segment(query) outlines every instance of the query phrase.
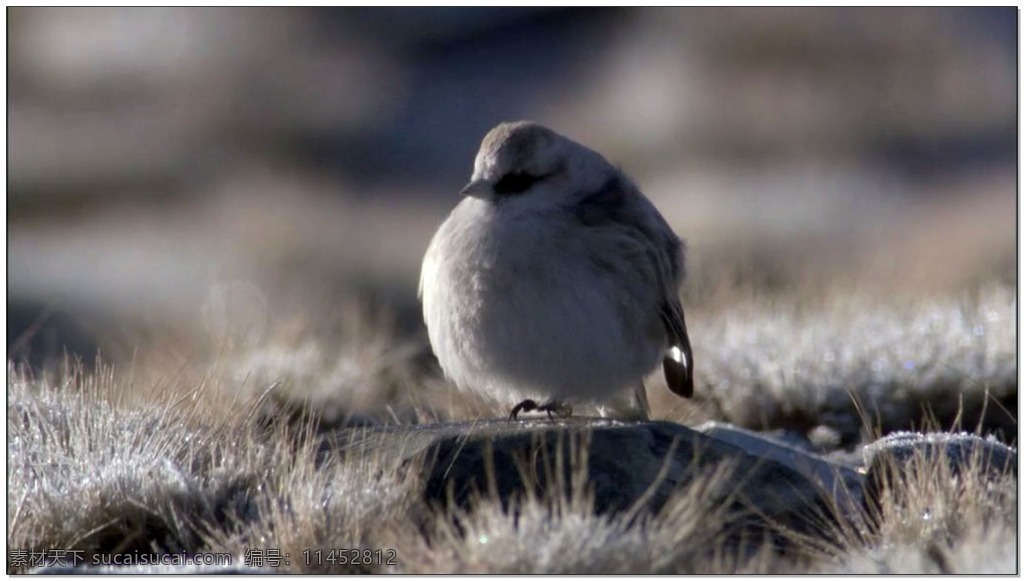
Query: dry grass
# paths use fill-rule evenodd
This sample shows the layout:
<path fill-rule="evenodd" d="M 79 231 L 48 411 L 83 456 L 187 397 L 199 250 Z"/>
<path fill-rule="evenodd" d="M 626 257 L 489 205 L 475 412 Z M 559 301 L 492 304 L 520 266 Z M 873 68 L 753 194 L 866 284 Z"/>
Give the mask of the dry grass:
<path fill-rule="evenodd" d="M 244 510 L 249 492 L 257 485 L 266 465 L 259 459 L 267 454 L 256 438 L 239 438 L 246 430 L 246 417 L 220 417 L 197 405 L 198 399 L 167 398 L 136 407 L 119 404 L 117 393 L 125 387 L 104 368 L 92 375 L 73 368 L 58 382 L 48 378 L 32 379 L 10 365 L 8 369 L 8 507 L 8 545 L 33 552 L 55 548 L 82 551 L 82 556 L 138 551 L 194 551 L 203 545 L 200 539 L 203 527 L 227 511 Z"/>
<path fill-rule="evenodd" d="M 769 307 L 754 302 L 740 303 L 708 320 L 697 318 L 692 332 L 701 342 L 698 378 L 703 392 L 716 401 L 726 419 L 753 428 L 829 426 L 844 436 L 844 442 L 856 441 L 862 426 L 853 402 L 859 402 L 873 422 L 887 430 L 919 428 L 927 416 L 937 417 L 943 429 L 949 429 L 962 410 L 968 418 L 977 418 L 985 407 L 993 428 L 1002 428 L 1008 438 L 1016 432 L 1015 417 L 998 408 L 1000 401 L 1014 406 L 1017 391 L 1016 320 L 1016 294 L 1012 287 L 991 284 L 965 296 L 925 298 L 874 298 L 860 292 L 809 303 L 777 300 Z"/>
<path fill-rule="evenodd" d="M 743 556 L 717 545 L 729 521 L 720 503 L 711 502 L 729 475 L 724 469 L 704 476 L 672 498 L 656 518 L 637 518 L 636 513 L 613 517 L 596 514 L 584 480 L 585 460 L 575 466 L 571 495 L 561 485 L 521 499 L 515 511 L 504 511 L 499 500 L 482 494 L 473 499 L 474 510 L 442 509 L 424 503 L 416 470 L 400 465 L 404 455 L 391 451 L 341 455 L 320 447 L 310 424 L 298 429 L 264 429 L 254 420 L 260 401 L 239 404 L 240 414 L 209 413 L 198 390 L 186 408 L 156 402 L 143 408 L 119 403 L 109 395 L 122 387 L 109 374 L 89 375 L 73 371 L 60 386 L 32 379 L 11 367 L 12 404 L 8 428 L 12 436 L 8 526 L 10 546 L 31 551 L 59 548 L 82 551 L 86 560 L 103 553 L 227 552 L 239 563 L 250 548 L 274 549 L 291 560 L 280 572 L 327 573 L 396 571 L 405 572 L 629 572 L 770 571 L 769 552 L 755 548 Z M 349 565 L 328 561 L 328 552 L 337 549 L 395 549 L 395 565 Z"/>
<path fill-rule="evenodd" d="M 1017 478 L 1006 470 L 995 476 L 985 454 L 973 454 L 954 468 L 944 450 L 938 454 L 917 453 L 902 466 L 889 461 L 880 474 L 880 492 L 858 528 L 852 527 L 840 532 L 842 549 L 816 565 L 814 570 L 821 573 L 878 574 L 938 573 L 945 574 L 1014 574 L 1018 572 L 1017 501 Z"/>
<path fill-rule="evenodd" d="M 437 515 L 424 535 L 407 536 L 399 543 L 408 547 L 409 565 L 403 570 L 414 573 L 452 573 L 505 574 L 528 573 L 569 574 L 691 573 L 748 570 L 769 571 L 772 564 L 767 550 L 755 546 L 743 551 L 726 545 L 727 532 L 737 519 L 725 513 L 719 492 L 731 474 L 727 466 L 711 472 L 675 493 L 658 516 L 651 517 L 628 511 L 613 516 L 596 514 L 582 468 L 576 466 L 568 491 L 557 484 L 539 494 L 528 494 L 511 508 L 504 508 L 501 502 L 485 494 L 477 495 L 468 510 L 455 509 Z"/>
<path fill-rule="evenodd" d="M 431 506 L 424 503 L 419 472 L 399 450 L 339 453 L 319 438 L 349 424 L 409 424 L 504 415 L 501 406 L 459 394 L 447 386 L 413 346 L 396 339 L 390 319 L 362 305 L 349 305 L 320 320 L 279 319 L 271 325 L 224 328 L 185 348 L 166 342 L 117 367 L 66 364 L 60 373 L 36 377 L 10 363 L 8 367 L 8 546 L 31 551 L 57 548 L 81 550 L 83 554 L 214 551 L 230 553 L 239 564 L 249 548 L 274 549 L 291 556 L 281 571 L 315 573 L 364 572 L 452 573 L 585 572 L 597 573 L 1006 572 L 1016 566 L 1016 480 L 990 482 L 974 466 L 954 477 L 941 459 L 919 460 L 888 484 L 877 514 L 843 512 L 829 534 L 810 538 L 780 529 L 777 534 L 795 540 L 784 551 L 755 537 L 739 547 L 726 540 L 735 516 L 724 512 L 721 494 L 729 473 L 707 473 L 676 493 L 658 516 L 597 514 L 579 469 L 567 495 L 562 485 L 522 499 L 511 512 L 487 493 L 474 498 L 472 510 Z M 987 287 L 972 297 L 942 297 L 886 306 L 864 299 L 826 300 L 803 306 L 761 300 L 693 325 L 702 345 L 703 404 L 671 401 L 652 384 L 656 407 L 667 417 L 757 418 L 750 410 L 771 410 L 777 426 L 802 416 L 823 423 L 849 414 L 859 433 L 889 427 L 873 411 L 904 427 L 930 417 L 906 403 L 908 397 L 935 404 L 952 393 L 973 397 L 982 385 L 1000 396 L 1016 396 L 1015 301 L 1009 288 Z M 395 550 L 394 563 L 343 564 L 330 549 Z M 866 396 L 862 419 L 847 390 Z M 975 419 L 961 407 L 959 421 L 966 427 Z"/>

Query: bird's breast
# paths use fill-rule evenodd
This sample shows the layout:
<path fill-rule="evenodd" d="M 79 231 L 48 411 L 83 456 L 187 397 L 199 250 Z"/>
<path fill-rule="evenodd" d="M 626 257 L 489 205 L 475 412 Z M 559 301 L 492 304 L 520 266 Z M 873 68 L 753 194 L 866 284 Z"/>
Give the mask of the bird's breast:
<path fill-rule="evenodd" d="M 649 332 L 657 310 L 623 291 L 621 272 L 595 267 L 593 241 L 557 215 L 511 216 L 474 204 L 465 209 L 460 205 L 438 233 L 424 263 L 424 311 L 431 342 L 445 372 L 457 385 L 486 390 L 515 390 L 521 394 L 545 394 L 560 397 L 598 398 L 633 384 L 657 364 L 665 338 Z"/>

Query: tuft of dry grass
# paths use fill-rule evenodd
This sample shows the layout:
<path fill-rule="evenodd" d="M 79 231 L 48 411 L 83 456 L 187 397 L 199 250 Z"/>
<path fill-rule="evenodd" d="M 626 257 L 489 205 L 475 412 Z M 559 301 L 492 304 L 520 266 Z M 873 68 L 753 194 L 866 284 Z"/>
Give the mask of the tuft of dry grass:
<path fill-rule="evenodd" d="M 253 502 L 259 520 L 236 529 L 222 528 L 210 532 L 204 537 L 211 549 L 243 556 L 252 549 L 286 558 L 277 572 L 324 574 L 382 572 L 395 569 L 398 561 L 377 555 L 357 559 L 364 552 L 390 547 L 387 535 L 393 528 L 414 527 L 417 511 L 424 509 L 417 504 L 418 478 L 401 465 L 401 456 L 387 454 L 340 456 L 332 453 L 324 454 L 315 438 L 308 438 L 295 450 L 279 445 L 276 457 L 271 459 L 272 473 L 262 486 Z"/>
<path fill-rule="evenodd" d="M 160 551 L 194 551 L 202 546 L 201 531 L 228 511 L 245 513 L 249 493 L 260 479 L 263 446 L 255 436 L 240 437 L 247 432 L 245 416 L 209 423 L 209 413 L 191 402 L 168 398 L 138 406 L 119 404 L 116 395 L 123 388 L 107 367 L 90 374 L 73 367 L 57 386 L 46 378 L 34 379 L 12 365 L 8 365 L 8 542 L 11 547 L 32 552 L 56 548 L 79 551 L 87 559 L 100 554 Z"/>
<path fill-rule="evenodd" d="M 905 462 L 887 458 L 878 475 L 880 493 L 868 503 L 856 526 L 849 526 L 838 532 L 841 550 L 831 550 L 831 556 L 823 556 L 813 569 L 817 573 L 880 574 L 937 573 L 944 574 L 1017 574 L 1017 478 L 1006 468 L 995 474 L 985 454 L 972 454 L 965 458 L 951 459 L 943 448 L 937 453 L 920 450 Z"/>
<path fill-rule="evenodd" d="M 290 552 L 292 564 L 285 571 L 322 573 L 378 570 L 313 561 L 313 556 L 303 551 L 337 547 L 358 548 L 379 545 L 374 536 L 389 516 L 408 523 L 407 511 L 416 481 L 395 465 L 402 458 L 384 454 L 351 458 L 334 455 L 317 437 L 314 422 L 278 422 L 269 428 L 261 418 L 265 403 L 258 399 L 238 402 L 231 408 L 211 411 L 207 404 L 219 398 L 203 395 L 204 385 L 189 391 L 182 389 L 148 405 L 118 401 L 116 394 L 124 388 L 105 365 L 92 375 L 76 367 L 56 386 L 47 378 L 33 379 L 11 364 L 8 370 L 10 405 L 8 412 L 9 453 L 8 545 L 34 554 L 55 548 L 76 551 L 89 563 L 98 555 L 218 552 L 230 554 L 240 565 L 250 549 Z M 219 390 L 232 389 L 229 374 L 220 377 Z M 25 567 L 13 567 L 12 572 L 23 572 Z"/>

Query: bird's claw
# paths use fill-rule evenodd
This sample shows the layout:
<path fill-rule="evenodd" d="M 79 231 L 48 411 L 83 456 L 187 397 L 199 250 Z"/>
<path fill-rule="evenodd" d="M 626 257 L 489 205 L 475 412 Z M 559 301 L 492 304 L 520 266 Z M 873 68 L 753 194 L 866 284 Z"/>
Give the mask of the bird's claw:
<path fill-rule="evenodd" d="M 531 399 L 527 399 L 514 406 L 509 415 L 508 421 L 514 421 L 518 419 L 518 414 L 522 412 L 542 411 L 547 413 L 549 419 L 560 418 L 567 418 L 571 416 L 573 410 L 571 405 L 555 400 L 551 400 L 541 404 Z"/>
<path fill-rule="evenodd" d="M 540 407 L 533 399 L 526 399 L 513 407 L 508 418 L 508 421 L 514 421 L 518 419 L 518 414 L 521 412 L 530 412 L 536 410 Z"/>

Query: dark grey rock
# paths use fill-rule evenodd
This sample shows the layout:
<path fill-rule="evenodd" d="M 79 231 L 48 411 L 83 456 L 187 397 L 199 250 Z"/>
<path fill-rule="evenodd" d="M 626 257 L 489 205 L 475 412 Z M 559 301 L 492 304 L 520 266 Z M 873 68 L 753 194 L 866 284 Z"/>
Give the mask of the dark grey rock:
<path fill-rule="evenodd" d="M 850 485 L 859 492 L 862 479 L 857 472 L 750 433 L 718 428 L 719 438 L 670 422 L 627 422 L 595 418 L 572 418 L 564 420 L 545 419 L 513 422 L 503 420 L 369 429 L 348 437 L 346 451 L 400 450 L 404 457 L 424 460 L 424 498 L 433 504 L 469 507 L 475 494 L 496 494 L 507 507 L 514 508 L 516 498 L 531 492 L 543 497 L 546 491 L 562 486 L 569 495 L 573 466 L 581 466 L 581 452 L 585 452 L 587 481 L 592 491 L 597 514 L 660 511 L 674 490 L 726 463 L 735 470 L 713 500 L 728 504 L 743 533 L 777 531 L 780 524 L 805 533 L 819 530 L 836 508 L 836 491 Z M 846 495 L 838 504 L 849 504 Z"/>
<path fill-rule="evenodd" d="M 946 461 L 952 476 L 958 475 L 974 466 L 987 478 L 994 479 L 1011 475 L 1016 479 L 1018 471 L 1017 451 L 991 437 L 987 438 L 964 432 L 957 433 L 941 432 L 926 433 L 910 432 L 894 432 L 864 447 L 863 454 L 867 466 L 865 499 L 873 501 L 877 500 L 892 477 L 900 472 L 909 468 L 914 459 L 919 457 L 926 461 Z"/>
<path fill-rule="evenodd" d="M 807 448 L 791 445 L 776 438 L 766 437 L 756 432 L 730 424 L 712 421 L 701 425 L 697 430 L 716 439 L 738 446 L 750 454 L 778 462 L 798 472 L 820 487 L 823 492 L 833 498 L 845 514 L 862 505 L 864 475 L 854 467 L 836 462 L 819 455 L 809 452 Z"/>
<path fill-rule="evenodd" d="M 917 454 L 921 454 L 926 458 L 945 457 L 954 473 L 958 473 L 964 468 L 974 462 L 980 462 L 984 470 L 990 470 L 999 473 L 1009 472 L 1016 476 L 1017 472 L 1017 453 L 1014 449 L 991 437 L 984 439 L 974 434 L 962 432 L 958 433 L 940 432 L 927 433 L 909 432 L 894 432 L 864 447 L 863 452 L 865 463 L 869 468 L 869 473 L 886 462 L 905 463 Z"/>

